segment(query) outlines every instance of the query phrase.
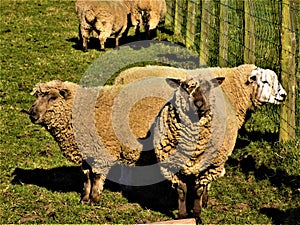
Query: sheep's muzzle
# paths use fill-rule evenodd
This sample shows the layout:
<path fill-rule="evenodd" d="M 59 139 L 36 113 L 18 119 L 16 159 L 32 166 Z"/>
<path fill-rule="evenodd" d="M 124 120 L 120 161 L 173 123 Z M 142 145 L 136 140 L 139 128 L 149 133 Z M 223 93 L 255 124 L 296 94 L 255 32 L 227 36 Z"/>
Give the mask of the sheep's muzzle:
<path fill-rule="evenodd" d="M 36 107 L 35 106 L 34 104 L 30 109 L 28 113 L 29 115 L 29 117 L 32 123 L 37 124 L 38 124 L 41 122 L 39 121 L 40 117 Z"/>

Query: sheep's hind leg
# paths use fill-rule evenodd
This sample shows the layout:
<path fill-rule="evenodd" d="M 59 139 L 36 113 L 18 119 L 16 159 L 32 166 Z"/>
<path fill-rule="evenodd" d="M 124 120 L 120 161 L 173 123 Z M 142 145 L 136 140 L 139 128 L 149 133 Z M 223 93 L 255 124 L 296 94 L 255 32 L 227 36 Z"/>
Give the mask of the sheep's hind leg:
<path fill-rule="evenodd" d="M 178 218 L 180 219 L 185 218 L 187 217 L 186 202 L 187 186 L 185 182 L 179 181 L 178 188 L 177 186 L 178 198 Z"/>
<path fill-rule="evenodd" d="M 195 188 L 194 209 L 193 207 L 194 218 L 196 219 L 196 223 L 199 224 L 201 224 L 202 223 L 201 216 L 202 205 L 203 197 L 205 190 L 207 186 L 200 185 L 196 185 Z"/>
<path fill-rule="evenodd" d="M 202 200 L 202 206 L 203 208 L 207 208 L 208 196 L 208 195 L 210 184 L 206 185 L 205 184 L 204 188 Z"/>

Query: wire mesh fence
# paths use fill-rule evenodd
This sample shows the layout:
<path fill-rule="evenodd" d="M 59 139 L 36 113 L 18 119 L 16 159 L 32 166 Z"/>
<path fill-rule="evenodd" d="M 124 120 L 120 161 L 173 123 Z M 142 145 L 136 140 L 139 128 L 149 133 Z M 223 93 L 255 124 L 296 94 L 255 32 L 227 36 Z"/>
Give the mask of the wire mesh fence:
<path fill-rule="evenodd" d="M 299 89 L 300 81 L 300 67 L 299 63 L 300 45 L 300 2 L 297 0 L 219 0 L 215 1 L 205 0 L 166 0 L 167 4 L 167 13 L 165 21 L 165 26 L 169 28 L 178 40 L 192 50 L 198 53 L 200 57 L 200 64 L 211 66 L 236 66 L 245 63 L 253 63 L 260 67 L 267 68 L 274 70 L 279 76 L 283 85 L 288 93 L 287 99 L 281 108 L 280 119 L 280 139 L 283 141 L 299 138 L 300 134 L 300 93 Z"/>

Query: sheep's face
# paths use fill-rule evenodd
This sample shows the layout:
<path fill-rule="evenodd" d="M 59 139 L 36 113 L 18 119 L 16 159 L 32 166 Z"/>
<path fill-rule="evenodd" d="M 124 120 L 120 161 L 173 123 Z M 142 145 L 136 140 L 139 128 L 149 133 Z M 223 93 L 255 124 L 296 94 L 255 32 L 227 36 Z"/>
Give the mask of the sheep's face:
<path fill-rule="evenodd" d="M 258 104 L 264 103 L 268 103 L 279 104 L 285 100 L 287 93 L 279 82 L 276 74 L 273 70 L 265 69 L 258 68 L 254 70 L 253 70 L 249 78 L 248 77 L 248 82 L 252 83 L 254 87 L 254 92 L 253 99 L 255 102 L 258 101 Z"/>
<path fill-rule="evenodd" d="M 181 94 L 184 98 L 188 99 L 187 104 L 188 102 L 188 107 L 189 111 L 195 112 L 200 116 L 209 110 L 209 106 L 207 98 L 204 93 L 198 82 L 192 79 L 187 79 L 187 80 L 180 83 L 180 86 Z"/>
<path fill-rule="evenodd" d="M 220 84 L 223 82 L 224 78 L 218 78 L 214 79 L 210 82 L 207 83 L 213 83 L 213 87 L 209 84 L 205 85 L 201 84 L 196 80 L 192 78 L 189 78 L 185 80 L 175 79 L 167 79 L 168 84 L 173 88 L 180 87 L 177 89 L 178 95 L 175 94 L 175 98 L 180 98 L 175 100 L 176 101 L 180 100 L 180 102 L 184 103 L 179 105 L 185 109 L 182 110 L 189 115 L 195 117 L 193 116 L 197 115 L 198 119 L 210 109 L 208 98 L 209 96 L 209 90 L 214 87 L 218 84 Z"/>
<path fill-rule="evenodd" d="M 67 99 L 69 95 L 69 91 L 67 89 L 51 88 L 44 88 L 42 84 L 35 86 L 33 93 L 32 91 L 32 94 L 36 95 L 37 98 L 31 107 L 29 113 L 31 121 L 36 124 L 47 125 L 49 125 L 50 120 L 53 120 L 53 114 L 58 114 L 58 120 L 60 119 L 63 113 L 67 113 L 64 111 L 62 111 L 62 105 L 66 103 L 65 102 Z"/>

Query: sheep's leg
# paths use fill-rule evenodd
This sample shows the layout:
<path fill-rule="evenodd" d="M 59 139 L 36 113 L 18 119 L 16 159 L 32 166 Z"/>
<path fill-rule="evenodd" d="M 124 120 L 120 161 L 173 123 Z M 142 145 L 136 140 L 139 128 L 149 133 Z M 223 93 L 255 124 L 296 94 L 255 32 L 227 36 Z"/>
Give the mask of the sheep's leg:
<path fill-rule="evenodd" d="M 186 200 L 187 186 L 185 182 L 179 181 L 178 188 L 177 186 L 178 198 L 178 217 L 179 219 L 184 218 L 188 217 L 187 216 L 186 204 Z"/>
<path fill-rule="evenodd" d="M 118 49 L 119 47 L 119 40 L 122 36 L 125 31 L 126 31 L 127 27 L 128 26 L 123 26 L 121 30 L 117 35 L 116 33 L 116 37 L 115 42 L 116 40 L 115 44 L 115 48 Z"/>
<path fill-rule="evenodd" d="M 105 177 L 104 176 L 100 174 L 95 174 L 94 172 L 93 177 L 93 181 L 91 194 L 90 196 L 91 204 L 98 203 L 100 199 L 100 196 L 103 190 L 104 186 Z"/>
<path fill-rule="evenodd" d="M 151 11 L 149 17 L 149 21 L 147 27 L 147 39 L 149 39 L 149 40 L 157 36 L 157 27 L 159 23 L 160 19 L 160 15 L 155 12 Z"/>
<path fill-rule="evenodd" d="M 100 43 L 100 50 L 104 51 L 105 50 L 105 46 L 106 38 L 102 37 L 100 39 L 99 37 Z"/>
<path fill-rule="evenodd" d="M 85 162 L 83 162 L 82 169 L 83 172 L 85 176 L 86 181 L 85 179 L 82 195 L 81 198 L 81 203 L 84 204 L 89 204 L 90 200 L 91 185 L 90 168 L 89 169 Z"/>
<path fill-rule="evenodd" d="M 203 197 L 205 186 L 201 186 L 197 185 L 195 187 L 195 191 L 194 206 L 193 210 L 194 216 L 195 220 L 196 218 L 196 223 L 198 224 L 202 223 L 201 218 L 202 203 Z"/>
<path fill-rule="evenodd" d="M 78 40 L 81 44 L 82 40 L 82 36 L 81 29 L 81 24 L 79 24 L 78 29 Z"/>
<path fill-rule="evenodd" d="M 131 23 L 134 28 L 135 34 L 135 35 L 139 40 L 140 38 L 139 39 L 140 32 L 140 21 L 142 21 L 141 16 L 137 9 L 135 9 L 131 14 Z"/>
<path fill-rule="evenodd" d="M 86 29 L 82 28 L 82 25 L 81 27 L 81 33 L 83 45 L 83 51 L 86 52 L 88 51 L 88 47 L 89 35 L 90 31 Z"/>
<path fill-rule="evenodd" d="M 205 208 L 207 207 L 208 197 L 208 195 L 210 184 L 204 186 L 204 190 L 202 200 L 202 207 Z"/>
<path fill-rule="evenodd" d="M 151 38 L 151 31 L 148 24 L 146 26 L 145 24 L 146 36 L 146 40 L 150 40 Z"/>

